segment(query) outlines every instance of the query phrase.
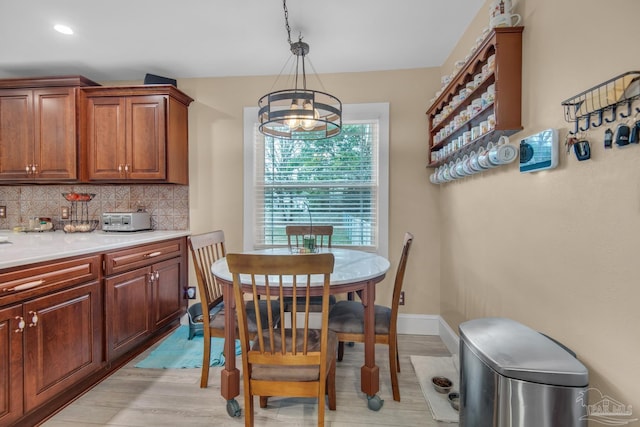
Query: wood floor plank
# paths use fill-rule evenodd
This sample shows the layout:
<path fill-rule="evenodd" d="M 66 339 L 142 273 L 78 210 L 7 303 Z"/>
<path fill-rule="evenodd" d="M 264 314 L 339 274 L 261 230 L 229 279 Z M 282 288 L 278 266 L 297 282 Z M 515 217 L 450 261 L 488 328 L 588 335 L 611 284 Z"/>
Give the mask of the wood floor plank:
<path fill-rule="evenodd" d="M 244 417 L 232 418 L 227 415 L 226 403 L 220 394 L 219 380 L 221 367 L 210 368 L 209 388 L 203 389 L 199 387 L 200 369 L 142 369 L 133 367 L 138 361 L 143 359 L 154 346 L 119 370 L 42 424 L 43 427 L 90 427 L 99 426 L 122 427 L 174 427 L 178 425 L 192 427 L 235 427 L 244 425 Z M 410 361 L 410 355 L 439 356 L 448 356 L 449 352 L 438 336 L 401 335 L 399 339 L 400 362 L 401 370 L 399 377 L 401 402 L 393 401 L 390 381 L 387 346 L 376 345 L 376 363 L 380 368 L 380 390 L 378 394 L 384 401 L 384 407 L 377 413 L 368 409 L 366 396 L 360 392 L 360 368 L 363 362 L 363 345 L 358 343 L 351 347 L 346 347 L 344 359 L 337 364 L 337 411 L 325 410 L 325 425 L 331 427 L 360 427 L 369 426 L 404 427 L 420 425 L 430 427 L 454 427 L 455 424 L 437 422 L 433 420 Z M 256 426 L 303 427 L 316 425 L 317 405 L 314 399 L 286 398 L 270 398 L 268 408 L 260 409 L 256 398 Z M 242 390 L 237 400 L 241 407 L 245 408 Z M 237 363 L 241 367 L 241 360 L 238 356 Z"/>

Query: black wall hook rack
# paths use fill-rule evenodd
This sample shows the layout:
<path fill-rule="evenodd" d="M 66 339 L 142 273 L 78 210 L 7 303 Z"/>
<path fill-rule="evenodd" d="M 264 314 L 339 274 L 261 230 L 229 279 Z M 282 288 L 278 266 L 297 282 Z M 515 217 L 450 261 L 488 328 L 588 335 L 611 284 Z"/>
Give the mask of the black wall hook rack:
<path fill-rule="evenodd" d="M 611 123 L 619 118 L 628 118 L 633 111 L 632 103 L 640 98 L 640 71 L 628 71 L 578 94 L 562 102 L 566 121 L 574 124 L 574 131 L 569 133 L 576 134 L 578 130 L 585 131 L 592 127 L 598 127 L 602 125 L 604 113 L 610 110 L 610 115 L 604 118 L 605 123 Z M 618 109 L 618 106 L 626 104 L 626 108 Z M 640 113 L 640 108 L 636 107 L 635 111 Z M 597 120 L 591 120 L 593 115 Z M 581 120 L 585 125 L 580 126 Z"/>

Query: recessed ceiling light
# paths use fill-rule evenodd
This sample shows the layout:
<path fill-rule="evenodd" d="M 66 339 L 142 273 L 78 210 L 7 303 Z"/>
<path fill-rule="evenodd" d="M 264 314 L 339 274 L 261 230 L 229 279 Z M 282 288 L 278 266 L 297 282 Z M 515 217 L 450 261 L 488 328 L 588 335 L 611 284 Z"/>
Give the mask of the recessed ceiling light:
<path fill-rule="evenodd" d="M 54 29 L 59 32 L 66 35 L 71 35 L 73 34 L 73 30 L 69 27 L 65 25 L 58 24 L 54 26 Z"/>

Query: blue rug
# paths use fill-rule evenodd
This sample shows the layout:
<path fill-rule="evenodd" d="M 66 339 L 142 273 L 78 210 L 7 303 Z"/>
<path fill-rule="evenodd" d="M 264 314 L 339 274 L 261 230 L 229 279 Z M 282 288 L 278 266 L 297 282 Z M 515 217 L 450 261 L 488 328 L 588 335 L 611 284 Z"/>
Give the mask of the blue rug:
<path fill-rule="evenodd" d="M 151 352 L 145 359 L 137 363 L 134 367 L 141 368 L 171 369 L 190 368 L 202 368 L 204 344 L 204 338 L 202 334 L 197 334 L 190 340 L 188 340 L 188 325 L 181 325 L 170 335 L 163 340 L 158 347 Z M 221 338 L 212 338 L 210 366 L 217 366 L 224 365 L 225 361 L 223 352 L 224 340 Z M 236 355 L 241 354 L 240 343 L 236 339 Z"/>

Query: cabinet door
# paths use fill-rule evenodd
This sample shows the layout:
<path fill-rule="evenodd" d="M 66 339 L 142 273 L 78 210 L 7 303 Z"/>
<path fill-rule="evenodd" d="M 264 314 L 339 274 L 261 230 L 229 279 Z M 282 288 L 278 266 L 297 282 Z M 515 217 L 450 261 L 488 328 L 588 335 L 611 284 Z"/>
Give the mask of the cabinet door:
<path fill-rule="evenodd" d="M 126 99 L 127 116 L 126 123 L 127 154 L 126 159 L 127 178 L 131 180 L 164 180 L 166 176 L 166 107 L 167 97 L 162 95 L 152 96 L 131 96 Z"/>
<path fill-rule="evenodd" d="M 176 258 L 152 265 L 153 283 L 152 321 L 155 329 L 159 328 L 175 320 L 181 314 L 181 310 L 184 303 L 181 280 L 182 275 L 180 270 L 184 267 L 181 262 L 181 258 Z"/>
<path fill-rule="evenodd" d="M 34 153 L 33 162 L 34 170 L 33 177 L 37 180 L 70 180 L 77 179 L 77 159 L 76 114 L 75 88 L 50 88 L 34 90 Z"/>
<path fill-rule="evenodd" d="M 101 368 L 102 364 L 102 326 L 101 322 L 102 308 L 101 288 L 97 281 L 35 299 L 24 304 L 25 328 L 24 386 L 25 412 L 29 411 L 62 393 L 79 381 Z"/>
<path fill-rule="evenodd" d="M 22 304 L 0 310 L 0 425 L 11 425 L 23 414 L 23 331 L 19 324 L 22 319 Z"/>
<path fill-rule="evenodd" d="M 107 344 L 107 360 L 111 361 L 137 346 L 142 341 L 147 338 L 151 331 L 150 311 L 152 294 L 151 285 L 151 267 L 144 267 L 105 279 L 106 328 Z"/>
<path fill-rule="evenodd" d="M 33 119 L 33 90 L 21 89 L 0 91 L 0 179 L 5 180 L 17 179 L 21 180 L 28 179 L 31 175 L 31 165 L 33 161 L 33 152 L 34 148 L 33 141 L 34 128 Z"/>
<path fill-rule="evenodd" d="M 88 180 L 120 180 L 125 178 L 126 151 L 125 140 L 125 106 L 124 99 L 120 97 L 88 97 L 85 104 L 86 124 L 86 164 Z"/>

